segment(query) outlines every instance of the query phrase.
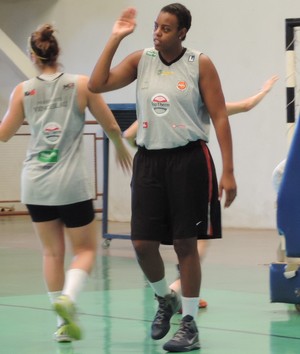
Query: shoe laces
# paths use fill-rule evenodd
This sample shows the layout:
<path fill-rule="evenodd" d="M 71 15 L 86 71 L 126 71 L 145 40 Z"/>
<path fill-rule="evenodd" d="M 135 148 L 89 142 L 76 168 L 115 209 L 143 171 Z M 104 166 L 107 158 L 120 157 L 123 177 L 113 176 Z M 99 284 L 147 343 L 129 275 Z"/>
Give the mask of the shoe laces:
<path fill-rule="evenodd" d="M 169 313 L 169 306 L 170 306 L 168 302 L 165 298 L 159 297 L 157 295 L 157 299 L 159 303 L 159 307 L 156 314 L 155 319 L 154 321 L 160 323 L 165 319 L 167 312 L 166 314 L 167 310 Z"/>
<path fill-rule="evenodd" d="M 191 323 L 190 322 L 186 322 L 182 321 L 180 325 L 180 327 L 172 339 L 173 340 L 177 341 L 181 341 L 184 337 L 186 337 L 187 332 L 189 332 L 191 327 Z"/>
<path fill-rule="evenodd" d="M 160 302 L 160 304 L 155 317 L 155 321 L 159 322 L 163 321 L 166 314 L 166 312 L 167 308 L 166 303 L 161 304 Z"/>
<path fill-rule="evenodd" d="M 66 328 L 62 328 L 60 332 L 58 333 L 61 335 L 68 335 L 68 332 Z"/>
<path fill-rule="evenodd" d="M 67 323 L 66 325 L 65 323 L 60 326 L 58 328 L 56 333 L 60 335 L 68 335 Z"/>

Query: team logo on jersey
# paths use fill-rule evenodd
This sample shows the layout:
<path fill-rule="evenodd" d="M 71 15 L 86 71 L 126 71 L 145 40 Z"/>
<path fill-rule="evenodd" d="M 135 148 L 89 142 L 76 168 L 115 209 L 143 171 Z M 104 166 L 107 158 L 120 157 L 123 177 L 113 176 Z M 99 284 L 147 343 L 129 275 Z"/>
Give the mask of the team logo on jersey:
<path fill-rule="evenodd" d="M 73 89 L 75 87 L 75 83 L 74 82 L 70 82 L 72 83 L 65 84 L 63 87 L 64 90 Z"/>
<path fill-rule="evenodd" d="M 49 163 L 54 163 L 58 162 L 59 158 L 59 150 L 57 149 L 54 149 L 50 150 L 45 150 L 38 153 L 38 157 L 37 158 L 40 162 Z"/>
<path fill-rule="evenodd" d="M 48 143 L 51 144 L 55 144 L 60 140 L 62 133 L 62 129 L 60 125 L 58 123 L 54 122 L 49 122 L 51 123 L 46 124 L 44 128 L 43 129 L 44 140 Z"/>
<path fill-rule="evenodd" d="M 185 91 L 187 87 L 187 83 L 184 81 L 179 81 L 177 84 L 177 89 L 181 91 Z"/>
<path fill-rule="evenodd" d="M 36 90 L 35 89 L 31 89 L 33 90 L 27 91 L 23 94 L 26 96 L 32 96 L 36 94 Z"/>
<path fill-rule="evenodd" d="M 157 74 L 160 76 L 167 76 L 174 75 L 174 72 L 172 71 L 158 70 Z"/>
<path fill-rule="evenodd" d="M 195 60 L 195 55 L 190 55 L 188 58 L 189 63 L 190 62 L 194 62 Z"/>
<path fill-rule="evenodd" d="M 160 93 L 155 95 L 154 95 L 151 100 L 152 109 L 156 116 L 163 116 L 167 114 L 169 111 L 170 105 L 169 98 L 165 95 Z"/>
<path fill-rule="evenodd" d="M 149 121 L 143 121 L 142 125 L 143 127 L 143 128 L 147 129 L 149 125 L 148 122 Z"/>
<path fill-rule="evenodd" d="M 146 50 L 146 55 L 153 57 L 156 57 L 157 56 L 157 52 L 154 50 L 148 50 L 147 52 Z"/>

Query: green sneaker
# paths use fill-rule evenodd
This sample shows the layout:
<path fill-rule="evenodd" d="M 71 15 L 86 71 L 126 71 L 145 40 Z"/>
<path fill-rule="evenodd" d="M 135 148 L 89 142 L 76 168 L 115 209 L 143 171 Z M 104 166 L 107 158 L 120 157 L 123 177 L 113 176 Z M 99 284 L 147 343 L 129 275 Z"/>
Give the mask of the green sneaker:
<path fill-rule="evenodd" d="M 60 343 L 68 343 L 73 341 L 73 338 L 69 335 L 69 331 L 68 330 L 69 325 L 64 324 L 60 326 L 54 334 L 54 340 Z"/>
<path fill-rule="evenodd" d="M 59 297 L 58 297 L 57 301 L 53 304 L 53 307 L 57 314 L 64 320 L 66 328 L 65 329 L 67 330 L 69 337 L 70 337 L 74 340 L 80 340 L 82 337 L 81 329 L 80 328 L 76 322 L 76 309 L 74 304 L 67 296 L 63 295 Z"/>

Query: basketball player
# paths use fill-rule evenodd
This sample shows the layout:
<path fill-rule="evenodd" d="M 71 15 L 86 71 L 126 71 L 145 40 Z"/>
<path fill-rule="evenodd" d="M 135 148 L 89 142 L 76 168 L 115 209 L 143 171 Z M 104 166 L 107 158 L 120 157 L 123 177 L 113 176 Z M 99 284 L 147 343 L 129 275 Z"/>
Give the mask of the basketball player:
<path fill-rule="evenodd" d="M 263 85 L 260 91 L 253 95 L 239 101 L 233 102 L 226 102 L 226 108 L 228 116 L 249 111 L 259 104 L 262 100 L 272 88 L 278 79 L 278 76 L 271 76 Z M 128 142 L 131 146 L 136 147 L 136 137 L 138 129 L 138 121 L 135 121 L 130 127 L 123 132 L 123 136 Z M 205 256 L 208 245 L 209 240 L 202 240 L 200 239 L 197 241 L 198 245 L 198 251 L 201 262 Z M 179 278 L 169 286 L 170 288 L 179 293 L 181 290 L 180 278 Z M 204 299 L 200 298 L 199 303 L 199 308 L 206 308 L 208 305 Z"/>
<path fill-rule="evenodd" d="M 182 305 L 183 312 L 179 329 L 175 334 L 163 347 L 166 351 L 186 352 L 200 347 L 198 331 L 195 320 L 198 310 L 201 272 L 196 239 L 221 238 L 220 198 L 225 194 L 225 207 L 229 207 L 236 196 L 236 185 L 233 170 L 232 145 L 230 128 L 223 95 L 218 74 L 212 61 L 203 53 L 184 47 L 183 42 L 191 25 L 191 13 L 183 4 L 175 3 L 162 8 L 154 23 L 153 39 L 154 47 L 132 53 L 116 66 L 111 68 L 113 57 L 122 40 L 134 31 L 136 24 L 136 11 L 132 8 L 126 9 L 115 23 L 110 37 L 94 69 L 89 82 L 89 88 L 94 92 L 104 92 L 119 89 L 137 80 L 137 115 L 140 123 L 137 138 L 138 150 L 134 158 L 132 185 L 132 209 L 131 236 L 138 262 L 158 300 L 158 310 L 151 326 L 151 335 L 154 340 L 158 340 L 166 336 L 170 329 L 170 319 Z M 159 249 L 161 243 L 173 244 L 179 262 L 182 290 L 181 297 L 167 286 L 164 265 Z M 213 121 L 221 151 L 223 166 L 223 171 L 218 187 L 213 161 L 208 148 L 210 119 Z"/>
<path fill-rule="evenodd" d="M 0 141 L 6 142 L 14 135 L 26 119 L 30 126 L 31 140 L 23 166 L 21 181 L 21 200 L 28 208 L 35 230 L 41 241 L 43 252 L 43 272 L 50 300 L 57 313 L 57 330 L 54 335 L 55 340 L 62 342 L 82 339 L 81 329 L 76 321 L 76 301 L 87 280 L 95 261 L 97 244 L 97 234 L 92 197 L 91 181 L 84 159 L 83 132 L 85 120 L 85 109 L 88 108 L 102 127 L 116 148 L 117 160 L 125 172 L 131 170 L 131 157 L 121 138 L 121 131 L 112 113 L 100 95 L 92 94 L 87 88 L 88 77 L 64 73 L 59 70 L 58 60 L 60 49 L 52 25 L 45 24 L 32 33 L 28 41 L 28 50 L 33 63 L 39 71 L 39 75 L 16 86 L 11 95 L 8 109 L 0 125 Z M 74 256 L 67 272 L 64 272 L 65 244 L 64 234 L 65 230 L 69 237 Z"/>

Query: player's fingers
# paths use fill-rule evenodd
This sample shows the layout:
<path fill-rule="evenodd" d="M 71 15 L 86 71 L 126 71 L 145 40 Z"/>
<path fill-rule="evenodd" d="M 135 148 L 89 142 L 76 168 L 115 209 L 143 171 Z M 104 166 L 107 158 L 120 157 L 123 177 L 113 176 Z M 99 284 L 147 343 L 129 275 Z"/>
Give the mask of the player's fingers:
<path fill-rule="evenodd" d="M 226 194 L 225 207 L 229 207 L 232 203 L 236 197 L 237 193 L 236 189 L 232 189 L 226 192 Z"/>

